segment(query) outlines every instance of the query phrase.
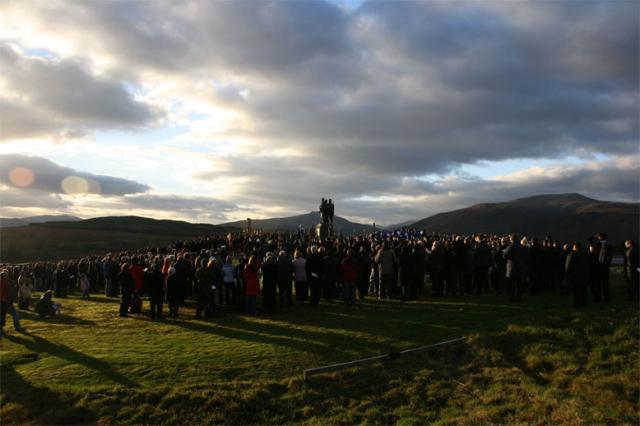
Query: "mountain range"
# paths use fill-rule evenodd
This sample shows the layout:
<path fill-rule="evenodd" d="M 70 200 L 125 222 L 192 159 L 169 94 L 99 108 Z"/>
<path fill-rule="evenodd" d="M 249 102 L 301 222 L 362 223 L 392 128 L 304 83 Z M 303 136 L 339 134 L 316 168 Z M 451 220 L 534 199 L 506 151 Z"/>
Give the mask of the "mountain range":
<path fill-rule="evenodd" d="M 476 232 L 501 234 L 512 233 L 543 238 L 548 235 L 563 241 L 583 241 L 596 232 L 605 232 L 611 241 L 620 243 L 628 239 L 638 239 L 640 218 L 640 205 L 636 203 L 627 203 L 600 201 L 577 194 L 554 194 L 550 195 L 538 195 L 500 203 L 485 203 L 449 212 L 437 214 L 413 223 L 410 228 L 424 229 L 431 232 L 468 234 Z"/>
<path fill-rule="evenodd" d="M 83 219 L 75 216 L 67 215 L 42 215 L 40 216 L 33 216 L 21 218 L 0 218 L 0 228 L 6 228 L 24 226 L 33 223 L 55 222 L 70 221 L 79 221 Z"/>

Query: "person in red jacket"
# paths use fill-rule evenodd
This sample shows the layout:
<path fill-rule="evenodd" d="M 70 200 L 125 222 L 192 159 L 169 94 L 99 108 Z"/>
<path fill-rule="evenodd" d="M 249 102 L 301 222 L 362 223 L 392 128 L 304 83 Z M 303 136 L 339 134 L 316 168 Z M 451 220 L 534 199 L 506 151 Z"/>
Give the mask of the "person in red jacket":
<path fill-rule="evenodd" d="M 244 269 L 243 275 L 246 285 L 245 295 L 246 297 L 246 311 L 250 314 L 255 314 L 256 311 L 257 297 L 260 292 L 259 275 L 259 265 L 255 257 L 251 255 Z"/>
<path fill-rule="evenodd" d="M 144 283 L 144 272 L 143 268 L 139 265 L 139 260 L 137 257 L 133 257 L 131 261 L 131 266 L 129 267 L 129 271 L 133 280 L 135 293 L 139 296 L 142 294 Z"/>
<path fill-rule="evenodd" d="M 358 271 L 359 265 L 355 258 L 354 260 L 352 249 L 347 250 L 346 256 L 341 265 L 341 275 L 343 287 L 343 294 L 345 303 L 351 306 L 355 304 L 356 287 L 358 282 Z"/>

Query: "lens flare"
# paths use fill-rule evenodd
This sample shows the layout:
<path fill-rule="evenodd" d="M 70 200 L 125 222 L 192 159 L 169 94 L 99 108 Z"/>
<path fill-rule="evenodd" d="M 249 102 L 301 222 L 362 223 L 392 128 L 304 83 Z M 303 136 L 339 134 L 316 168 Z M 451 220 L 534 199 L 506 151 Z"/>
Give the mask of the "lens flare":
<path fill-rule="evenodd" d="M 67 194 L 71 195 L 78 194 L 98 194 L 101 192 L 101 188 L 100 183 L 94 180 L 78 176 L 71 176 L 65 178 L 61 183 L 62 190 Z"/>
<path fill-rule="evenodd" d="M 24 167 L 14 167 L 9 173 L 9 179 L 11 183 L 15 186 L 22 187 L 28 187 L 32 185 L 35 180 L 35 176 L 32 170 Z"/>
<path fill-rule="evenodd" d="M 68 176 L 61 182 L 61 186 L 63 190 L 66 194 L 84 194 L 89 192 L 89 184 L 86 179 L 78 176 Z"/>

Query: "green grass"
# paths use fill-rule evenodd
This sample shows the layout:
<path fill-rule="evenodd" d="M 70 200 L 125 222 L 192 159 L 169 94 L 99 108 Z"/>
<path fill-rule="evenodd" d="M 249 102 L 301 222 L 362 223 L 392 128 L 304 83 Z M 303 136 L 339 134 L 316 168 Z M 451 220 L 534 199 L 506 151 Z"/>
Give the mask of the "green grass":
<path fill-rule="evenodd" d="M 74 297 L 62 301 L 64 314 L 53 320 L 41 320 L 23 311 L 23 322 L 30 334 L 21 335 L 6 327 L 0 350 L 0 423 L 72 424 L 171 423 L 339 423 L 414 424 L 429 423 L 639 423 L 639 319 L 637 307 L 625 302 L 620 279 L 615 280 L 614 303 L 574 310 L 568 297 L 546 296 L 526 297 L 524 304 L 506 304 L 501 296 L 430 299 L 409 303 L 369 300 L 361 307 L 349 308 L 334 302 L 314 309 L 300 305 L 271 314 L 252 317 L 235 312 L 224 312 L 212 320 L 195 320 L 192 308 L 182 309 L 180 319 L 153 323 L 144 316 L 117 317 L 118 300 L 97 296 L 88 302 Z M 340 372 L 315 376 L 305 383 L 301 372 L 307 368 L 429 344 L 459 336 L 470 336 L 464 341 L 421 354 Z"/>

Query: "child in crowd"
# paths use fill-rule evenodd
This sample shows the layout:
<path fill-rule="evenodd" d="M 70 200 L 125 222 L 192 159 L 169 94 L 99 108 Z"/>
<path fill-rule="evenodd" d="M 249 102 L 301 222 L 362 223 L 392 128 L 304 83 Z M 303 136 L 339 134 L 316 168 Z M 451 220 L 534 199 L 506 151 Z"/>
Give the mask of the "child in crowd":
<path fill-rule="evenodd" d="M 39 315 L 40 317 L 44 318 L 48 317 L 52 317 L 56 315 L 60 312 L 61 305 L 52 301 L 53 294 L 52 290 L 48 290 L 44 292 L 44 293 L 35 308 L 35 310 Z"/>
<path fill-rule="evenodd" d="M 89 299 L 90 282 L 89 281 L 86 275 L 87 274 L 81 273 L 80 276 L 80 288 L 82 292 L 82 298 L 85 299 Z"/>

